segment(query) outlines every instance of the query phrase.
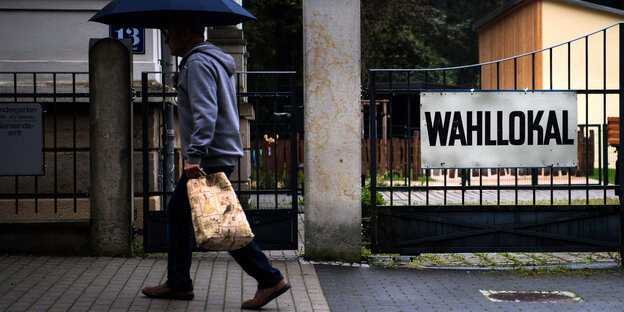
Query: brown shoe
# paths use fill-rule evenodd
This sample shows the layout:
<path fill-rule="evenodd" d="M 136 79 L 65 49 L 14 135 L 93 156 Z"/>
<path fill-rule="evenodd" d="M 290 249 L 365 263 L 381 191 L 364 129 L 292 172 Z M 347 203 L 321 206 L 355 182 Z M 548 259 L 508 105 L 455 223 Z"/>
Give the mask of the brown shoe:
<path fill-rule="evenodd" d="M 282 279 L 279 283 L 272 287 L 263 289 L 258 289 L 253 299 L 247 300 L 242 304 L 242 308 L 245 309 L 258 310 L 268 303 L 288 290 L 290 286 L 286 279 Z"/>
<path fill-rule="evenodd" d="M 142 293 L 146 296 L 152 298 L 172 299 L 181 300 L 191 300 L 194 298 L 194 294 L 192 290 L 188 291 L 176 291 L 171 289 L 164 283 L 157 286 L 150 287 L 150 286 L 142 288 Z"/>

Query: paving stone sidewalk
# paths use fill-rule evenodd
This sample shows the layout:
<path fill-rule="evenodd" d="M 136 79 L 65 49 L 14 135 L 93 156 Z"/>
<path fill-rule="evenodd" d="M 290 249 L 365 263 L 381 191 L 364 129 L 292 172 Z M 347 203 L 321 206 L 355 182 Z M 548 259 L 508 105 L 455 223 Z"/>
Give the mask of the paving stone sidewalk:
<path fill-rule="evenodd" d="M 617 265 L 621 261 L 618 253 L 510 253 L 422 254 L 416 257 L 388 255 L 372 255 L 368 257 L 369 263 L 319 263 L 303 260 L 303 215 L 299 215 L 299 250 L 265 251 L 273 263 L 292 284 L 291 290 L 266 306 L 264 311 L 515 311 L 624 311 L 624 271 Z M 195 282 L 195 299 L 191 301 L 159 300 L 146 298 L 139 292 L 143 286 L 163 283 L 166 277 L 166 256 L 156 254 L 146 258 L 64 257 L 16 255 L 0 255 L 0 311 L 241 311 L 240 306 L 244 300 L 252 297 L 256 289 L 255 281 L 244 273 L 226 252 L 195 253 L 191 273 Z M 572 291 L 584 300 L 579 303 L 494 303 L 485 298 L 478 290 L 557 290 Z"/>
<path fill-rule="evenodd" d="M 372 265 L 386 267 L 395 267 L 419 269 L 472 269 L 495 270 L 503 270 L 545 268 L 592 269 L 617 267 L 621 261 L 619 252 L 566 252 L 538 253 L 516 252 L 514 253 L 427 253 L 414 256 L 382 255 L 368 255 L 368 262 Z"/>
<path fill-rule="evenodd" d="M 452 270 L 418 270 L 401 268 L 395 269 L 373 266 L 369 268 L 325 265 L 317 265 L 316 270 L 332 312 L 349 311 L 436 311 L 441 312 L 452 311 L 473 312 L 490 311 L 624 311 L 624 271 L 620 269 L 598 270 L 567 270 L 550 272 L 498 271 Z M 479 290 L 516 291 L 568 291 L 577 295 L 583 301 L 565 303 L 515 302 L 494 302 L 485 297 Z"/>
<path fill-rule="evenodd" d="M 195 299 L 191 301 L 148 299 L 139 292 L 143 286 L 161 284 L 166 278 L 166 258 L 112 258 L 28 256 L 2 255 L 0 262 L 0 311 L 239 311 L 243 301 L 253 297 L 256 290 L 256 283 L 252 278 L 245 274 L 235 261 L 214 256 L 201 256 L 194 259 L 191 271 L 195 283 L 194 287 Z M 272 260 L 273 264 L 285 275 L 292 285 L 291 290 L 270 303 L 262 310 L 269 311 L 330 311 L 312 264 L 301 264 L 295 259 L 290 260 Z"/>
<path fill-rule="evenodd" d="M 281 270 L 291 283 L 292 289 L 265 307 L 266 311 L 521 311 L 624 311 L 624 271 L 610 260 L 595 263 L 609 265 L 606 269 L 596 270 L 557 269 L 552 271 L 531 269 L 517 270 L 491 270 L 487 268 L 471 266 L 457 266 L 451 270 L 432 265 L 426 269 L 406 264 L 382 265 L 347 264 L 336 262 L 325 264 L 308 262 L 292 256 L 292 251 L 270 251 L 269 255 L 275 266 Z M 195 281 L 195 300 L 184 301 L 149 299 L 139 293 L 143 285 L 154 285 L 164 281 L 166 272 L 166 259 L 161 257 L 137 258 L 23 256 L 13 255 L 0 255 L 0 307 L 0 311 L 239 311 L 242 301 L 253 296 L 256 282 L 246 275 L 234 261 L 222 253 L 196 254 L 191 271 Z M 557 290 L 572 291 L 584 300 L 580 303 L 491 303 L 478 290 Z M 585 253 L 570 256 L 580 261 Z M 430 260 L 440 255 L 431 254 L 425 258 Z M 493 261 L 498 254 L 489 254 Z"/>

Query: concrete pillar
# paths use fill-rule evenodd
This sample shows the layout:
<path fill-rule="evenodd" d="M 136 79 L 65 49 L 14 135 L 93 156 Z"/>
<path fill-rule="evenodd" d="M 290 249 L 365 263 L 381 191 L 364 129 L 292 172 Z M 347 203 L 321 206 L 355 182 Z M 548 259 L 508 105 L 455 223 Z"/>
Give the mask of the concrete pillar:
<path fill-rule="evenodd" d="M 132 256 L 133 171 L 132 160 L 133 156 L 132 127 L 132 96 L 131 92 L 132 72 L 132 47 L 118 39 L 91 39 L 89 54 L 90 106 L 90 167 L 91 171 L 90 186 L 90 246 L 92 255 L 119 256 Z"/>
<path fill-rule="evenodd" d="M 250 136 L 250 121 L 255 120 L 255 114 L 252 104 L 239 99 L 240 131 L 243 145 L 244 155 L 239 164 L 229 178 L 236 190 L 241 190 L 245 191 L 250 189 L 251 163 Z M 234 58 L 236 66 L 236 70 L 243 72 L 247 70 L 247 48 L 243 30 L 233 26 L 218 26 L 208 30 L 208 41 L 222 49 L 226 53 L 230 54 Z M 238 88 L 237 92 L 243 92 L 247 91 L 246 76 L 237 77 Z M 249 195 L 240 195 L 239 200 L 244 208 L 249 208 Z"/>
<path fill-rule="evenodd" d="M 360 105 L 360 0 L 307 0 L 303 2 L 305 105 L 304 103 L 305 150 L 305 257 L 314 260 L 328 260 L 359 261 L 361 256 L 361 214 L 360 191 L 361 168 Z"/>

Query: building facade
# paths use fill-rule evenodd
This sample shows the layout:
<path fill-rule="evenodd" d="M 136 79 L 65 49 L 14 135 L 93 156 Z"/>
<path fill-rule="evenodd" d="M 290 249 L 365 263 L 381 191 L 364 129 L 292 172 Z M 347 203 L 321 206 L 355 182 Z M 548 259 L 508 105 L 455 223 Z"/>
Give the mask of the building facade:
<path fill-rule="evenodd" d="M 624 11 L 579 0 L 512 0 L 473 25 L 479 36 L 479 62 L 484 63 L 512 57 L 544 49 L 542 52 L 483 67 L 481 78 L 482 89 L 521 90 L 525 89 L 534 90 L 601 90 L 608 89 L 615 90 L 619 88 L 619 27 L 607 28 L 624 20 Z M 615 94 L 578 94 L 578 124 L 603 125 L 608 117 L 619 117 L 619 97 Z M 614 150 L 610 148 L 609 168 L 614 168 L 615 162 Z M 600 144 L 596 135 L 595 155 L 599 155 Z M 582 38 L 567 44 L 560 45 L 578 38 Z M 598 165 L 599 157 L 595 157 L 595 164 Z"/>

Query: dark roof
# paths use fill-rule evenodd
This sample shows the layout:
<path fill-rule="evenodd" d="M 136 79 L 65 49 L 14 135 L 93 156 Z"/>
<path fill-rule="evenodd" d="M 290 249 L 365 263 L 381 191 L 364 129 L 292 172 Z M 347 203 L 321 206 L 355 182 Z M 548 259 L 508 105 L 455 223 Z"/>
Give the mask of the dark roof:
<path fill-rule="evenodd" d="M 473 24 L 472 29 L 476 30 L 485 25 L 496 18 L 509 10 L 526 1 L 527 0 L 510 0 L 500 7 L 494 11 L 485 16 Z M 624 15 L 624 10 L 622 10 L 606 6 L 579 0 L 557 0 L 563 2 L 577 5 L 597 10 L 614 14 L 620 15 Z"/>

